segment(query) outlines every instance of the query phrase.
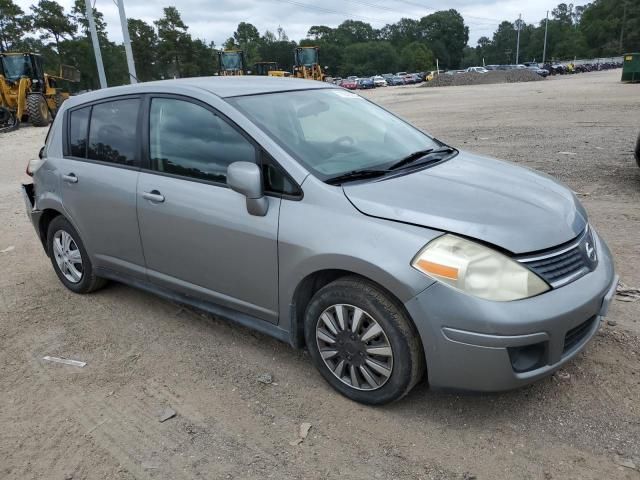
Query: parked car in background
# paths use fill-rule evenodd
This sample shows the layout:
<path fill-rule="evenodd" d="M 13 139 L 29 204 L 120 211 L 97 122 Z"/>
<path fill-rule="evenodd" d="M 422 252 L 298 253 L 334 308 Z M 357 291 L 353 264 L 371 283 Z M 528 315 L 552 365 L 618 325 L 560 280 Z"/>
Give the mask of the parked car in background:
<path fill-rule="evenodd" d="M 485 68 L 486 69 L 490 71 L 492 71 L 499 70 L 500 65 L 486 65 Z"/>
<path fill-rule="evenodd" d="M 360 89 L 371 89 L 375 88 L 375 85 L 373 80 L 369 77 L 365 77 L 361 78 L 358 78 L 357 83 L 357 88 Z"/>
<path fill-rule="evenodd" d="M 38 157 L 27 165 L 33 182 L 22 186 L 29 218 L 60 282 L 74 294 L 87 294 L 114 280 L 208 312 L 300 348 L 306 347 L 321 376 L 342 395 L 365 404 L 384 404 L 403 397 L 426 376 L 432 388 L 493 391 L 516 388 L 552 374 L 577 356 L 598 331 L 618 284 L 609 248 L 593 227 L 574 192 L 547 175 L 448 146 L 368 100 L 327 83 L 297 79 L 250 77 L 197 77 L 101 89 L 63 102 Z M 274 369 L 289 356 L 276 352 L 270 362 Z M 48 289 L 48 275 L 43 274 L 32 288 Z M 244 360 L 232 354 L 223 360 L 227 365 Z M 264 354 L 264 340 L 259 336 L 258 347 Z"/>
<path fill-rule="evenodd" d="M 383 76 L 377 75 L 370 78 L 374 82 L 374 87 L 385 87 L 387 86 L 387 82 Z"/>
<path fill-rule="evenodd" d="M 545 69 L 541 68 L 536 64 L 531 64 L 526 66 L 526 68 L 534 72 L 543 77 L 547 77 L 549 75 L 549 71 Z"/>
<path fill-rule="evenodd" d="M 342 82 L 342 77 L 334 77 L 333 79 L 333 83 L 336 85 L 340 85 L 341 80 Z"/>
<path fill-rule="evenodd" d="M 477 67 L 468 67 L 465 72 L 482 73 L 488 73 L 486 72 L 490 71 L 485 68 L 480 66 L 475 66 Z"/>
<path fill-rule="evenodd" d="M 391 78 L 389 85 L 395 86 L 404 85 L 406 84 L 404 77 L 398 76 L 396 75 L 392 77 Z"/>
<path fill-rule="evenodd" d="M 343 79 L 340 84 L 340 86 L 347 89 L 354 90 L 358 88 L 358 83 L 356 78 L 352 79 L 348 78 L 347 79 Z"/>
<path fill-rule="evenodd" d="M 347 78 L 348 80 L 352 80 L 357 81 L 357 79 L 360 77 L 354 76 L 348 76 Z"/>
<path fill-rule="evenodd" d="M 423 77 L 418 73 L 412 73 L 408 75 L 411 77 L 413 83 L 415 84 L 420 83 L 424 81 Z"/>

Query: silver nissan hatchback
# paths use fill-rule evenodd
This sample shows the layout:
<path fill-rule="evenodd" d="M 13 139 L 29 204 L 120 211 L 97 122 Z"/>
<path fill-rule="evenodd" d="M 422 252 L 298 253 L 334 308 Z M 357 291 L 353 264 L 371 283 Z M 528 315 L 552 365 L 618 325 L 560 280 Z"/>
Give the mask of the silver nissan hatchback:
<path fill-rule="evenodd" d="M 618 283 L 608 247 L 589 224 L 586 213 L 571 190 L 546 175 L 447 146 L 370 101 L 341 88 L 319 82 L 266 77 L 218 77 L 153 82 L 96 91 L 68 99 L 57 116 L 38 158 L 27 167 L 34 180 L 23 189 L 30 217 L 61 282 L 75 293 L 89 293 L 113 279 L 201 309 L 307 350 L 322 376 L 339 392 L 361 403 L 380 404 L 402 398 L 425 374 L 431 387 L 486 391 L 512 389 L 548 375 L 574 357 L 596 333 Z"/>

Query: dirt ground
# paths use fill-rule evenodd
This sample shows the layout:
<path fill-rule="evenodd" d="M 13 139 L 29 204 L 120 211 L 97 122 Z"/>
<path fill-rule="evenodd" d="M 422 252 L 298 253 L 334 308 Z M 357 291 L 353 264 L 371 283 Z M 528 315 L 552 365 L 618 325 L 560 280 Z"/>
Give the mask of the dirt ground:
<path fill-rule="evenodd" d="M 266 478 L 495 479 L 640 479 L 640 303 L 613 302 L 607 322 L 587 349 L 558 374 L 515 392 L 487 395 L 465 395 L 432 391 L 423 383 L 401 402 L 381 408 L 362 407 L 336 394 L 314 370 L 307 355 L 260 334 L 194 313 L 154 296 L 115 283 L 91 296 L 77 296 L 63 289 L 27 220 L 18 187 L 28 159 L 36 155 L 46 133 L 45 129 L 24 128 L 0 137 L 0 479 L 262 479 Z M 535 168 L 557 177 L 579 193 L 597 230 L 610 243 L 622 281 L 640 287 L 640 171 L 633 160 L 632 146 L 640 128 L 640 85 L 619 84 L 620 70 L 553 78 L 543 82 L 434 89 L 407 87 L 380 89 L 365 94 L 453 145 Z M 87 361 L 84 369 L 42 361 L 45 354 Z M 292 446 L 301 423 L 312 423 L 308 436 L 300 445 Z M 160 410 L 170 406 L 178 415 L 162 424 L 157 420 Z M 258 375 L 273 374 L 273 385 L 259 383 Z"/>

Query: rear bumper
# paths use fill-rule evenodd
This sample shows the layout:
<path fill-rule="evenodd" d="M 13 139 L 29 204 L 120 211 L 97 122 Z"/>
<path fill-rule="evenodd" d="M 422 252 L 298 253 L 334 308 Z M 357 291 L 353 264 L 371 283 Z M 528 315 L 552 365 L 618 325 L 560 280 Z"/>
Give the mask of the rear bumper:
<path fill-rule="evenodd" d="M 40 219 L 42 212 L 36 208 L 35 199 L 35 192 L 33 182 L 28 184 L 21 184 L 21 191 L 26 210 L 27 216 L 31 221 L 37 233 L 40 239 L 39 225 Z"/>
<path fill-rule="evenodd" d="M 615 274 L 611 255 L 605 243 L 595 235 L 600 262 L 595 270 L 572 283 L 532 298 L 510 302 L 492 302 L 469 296 L 437 282 L 405 304 L 419 331 L 425 350 L 429 380 L 431 387 L 479 391 L 498 391 L 512 389 L 529 383 L 552 373 L 578 354 L 596 333 L 614 295 L 618 279 Z"/>

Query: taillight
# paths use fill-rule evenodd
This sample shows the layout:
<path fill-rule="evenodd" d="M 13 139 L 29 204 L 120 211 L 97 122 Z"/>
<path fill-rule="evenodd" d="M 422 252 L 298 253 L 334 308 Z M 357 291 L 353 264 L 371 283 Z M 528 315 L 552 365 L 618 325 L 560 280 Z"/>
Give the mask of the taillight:
<path fill-rule="evenodd" d="M 25 173 L 32 178 L 34 174 L 42 165 L 46 161 L 45 152 L 45 145 L 39 151 L 38 155 L 38 159 L 33 159 L 28 162 Z"/>

